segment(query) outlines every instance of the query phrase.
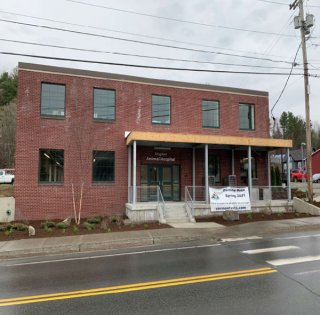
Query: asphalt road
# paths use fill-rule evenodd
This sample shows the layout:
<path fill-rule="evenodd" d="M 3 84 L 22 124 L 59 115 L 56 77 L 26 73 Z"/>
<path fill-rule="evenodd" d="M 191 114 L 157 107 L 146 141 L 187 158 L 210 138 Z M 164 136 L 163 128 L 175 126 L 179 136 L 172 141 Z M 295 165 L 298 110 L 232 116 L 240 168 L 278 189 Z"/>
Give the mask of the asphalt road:
<path fill-rule="evenodd" d="M 10 260 L 0 262 L 0 314 L 161 314 L 298 314 L 320 314 L 320 233 L 299 233 L 263 239 L 229 241 L 216 244 L 188 243 L 162 247 L 141 248 L 123 251 L 115 251 Z"/>

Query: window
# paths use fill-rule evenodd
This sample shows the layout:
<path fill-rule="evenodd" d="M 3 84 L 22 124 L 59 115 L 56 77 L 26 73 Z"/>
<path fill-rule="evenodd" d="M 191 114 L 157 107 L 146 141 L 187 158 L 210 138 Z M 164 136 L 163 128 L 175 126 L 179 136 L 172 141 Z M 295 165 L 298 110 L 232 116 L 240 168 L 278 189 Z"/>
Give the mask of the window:
<path fill-rule="evenodd" d="M 211 178 L 214 179 L 214 183 L 213 184 L 217 182 L 220 182 L 220 157 L 215 155 L 209 155 L 208 158 L 208 172 L 209 180 L 211 176 Z"/>
<path fill-rule="evenodd" d="M 94 119 L 107 120 L 114 120 L 115 118 L 115 91 L 106 89 L 94 88 Z"/>
<path fill-rule="evenodd" d="M 44 183 L 63 183 L 64 177 L 64 150 L 39 149 L 39 182 Z"/>
<path fill-rule="evenodd" d="M 170 110 L 171 100 L 169 96 L 152 95 L 152 123 L 157 124 L 170 124 Z"/>
<path fill-rule="evenodd" d="M 115 156 L 114 152 L 104 151 L 93 151 L 93 182 L 112 182 L 114 181 L 115 167 Z"/>
<path fill-rule="evenodd" d="M 248 169 L 249 167 L 248 162 L 248 158 L 244 158 L 240 159 L 240 181 L 243 185 L 244 184 L 248 185 Z M 257 178 L 257 163 L 255 158 L 253 157 L 251 157 L 251 177 L 253 178 Z"/>
<path fill-rule="evenodd" d="M 44 116 L 52 116 L 63 117 L 65 114 L 65 85 L 60 84 L 42 83 L 41 88 L 41 115 Z"/>
<path fill-rule="evenodd" d="M 240 129 L 245 130 L 254 130 L 255 128 L 255 120 L 254 105 L 250 104 L 240 104 L 239 108 L 240 124 Z"/>
<path fill-rule="evenodd" d="M 202 103 L 202 126 L 204 127 L 215 128 L 219 128 L 219 102 L 217 101 L 203 100 Z"/>

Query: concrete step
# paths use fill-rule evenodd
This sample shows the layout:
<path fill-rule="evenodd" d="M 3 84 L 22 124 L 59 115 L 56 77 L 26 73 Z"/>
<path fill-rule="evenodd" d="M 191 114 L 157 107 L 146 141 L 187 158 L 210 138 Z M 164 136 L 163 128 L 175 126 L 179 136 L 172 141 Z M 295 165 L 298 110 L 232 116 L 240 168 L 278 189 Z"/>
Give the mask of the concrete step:
<path fill-rule="evenodd" d="M 166 222 L 170 224 L 171 223 L 186 223 L 190 222 L 188 218 L 166 218 Z"/>

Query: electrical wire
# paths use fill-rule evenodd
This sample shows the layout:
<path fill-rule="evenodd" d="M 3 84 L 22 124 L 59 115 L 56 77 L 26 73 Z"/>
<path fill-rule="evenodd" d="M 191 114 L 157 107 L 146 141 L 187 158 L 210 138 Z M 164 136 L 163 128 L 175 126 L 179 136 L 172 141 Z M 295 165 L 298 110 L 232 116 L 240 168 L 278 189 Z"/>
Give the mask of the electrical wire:
<path fill-rule="evenodd" d="M 149 35 L 122 31 L 106 28 L 82 24 L 72 23 L 59 20 L 44 18 L 29 15 L 6 11 L 0 10 L 0 13 L 8 14 L 17 16 L 22 17 L 32 18 L 33 19 L 47 21 L 55 23 L 59 23 L 61 24 L 87 28 L 106 31 L 135 36 L 158 40 L 171 42 L 185 44 L 195 46 L 210 48 L 218 49 L 222 50 L 246 53 L 257 55 L 266 55 L 279 58 L 285 58 L 282 56 L 280 56 L 255 52 L 242 50 L 237 49 L 225 48 L 209 45 L 185 41 L 171 39 Z"/>
<path fill-rule="evenodd" d="M 154 56 L 134 54 L 117 52 L 113 51 L 106 51 L 80 48 L 72 47 L 57 45 L 44 44 L 40 43 L 16 40 L 12 40 L 8 39 L 0 38 L 0 41 L 22 44 L 38 46 L 43 47 L 47 47 L 77 51 L 86 52 L 100 53 L 107 54 L 124 56 L 128 56 L 141 58 L 161 60 L 170 61 L 185 62 L 189 63 L 208 64 L 214 65 L 233 66 L 238 67 L 257 68 L 276 69 L 289 70 L 292 68 L 288 67 L 263 66 L 259 65 L 242 64 L 230 63 L 216 62 L 204 61 L 184 59 L 181 59 L 165 57 Z M 303 70 L 303 68 L 297 68 L 295 69 Z"/>
<path fill-rule="evenodd" d="M 18 53 L 10 52 L 0 51 L 0 54 L 7 55 L 28 57 L 52 60 L 67 61 L 77 62 L 84 63 L 99 64 L 115 66 L 132 67 L 136 68 L 153 69 L 163 70 L 180 71 L 203 72 L 213 73 L 236 74 L 240 74 L 263 75 L 272 75 L 279 76 L 288 75 L 288 73 L 284 72 L 265 72 L 243 71 L 224 70 L 202 69 L 186 68 L 172 67 L 154 66 L 134 64 L 118 63 L 113 62 L 97 61 L 80 59 L 70 58 L 54 57 L 38 55 Z M 316 74 L 309 74 L 310 77 L 320 77 Z M 292 73 L 290 75 L 304 75 L 301 73 Z"/>
<path fill-rule="evenodd" d="M 296 52 L 294 59 L 292 63 L 292 66 L 290 72 L 288 76 L 281 92 L 278 98 L 273 106 L 271 110 L 271 115 L 273 119 L 275 119 L 273 115 L 273 111 L 275 107 L 278 103 L 282 96 L 286 88 L 290 78 L 293 74 L 292 72 L 295 65 L 295 61 L 297 57 L 299 51 L 301 47 L 301 41 Z"/>
<path fill-rule="evenodd" d="M 230 30 L 235 31 L 242 31 L 259 34 L 268 35 L 279 35 L 278 33 L 260 31 L 231 27 L 210 24 L 192 21 L 173 18 L 149 14 L 136 11 L 120 9 L 116 8 L 109 7 L 102 5 L 94 4 L 76 0 L 65 0 L 65 1 L 79 4 L 94 7 L 126 13 L 142 16 L 171 21 L 196 25 L 204 26 L 213 28 L 217 28 Z M 284 34 L 280 35 L 282 36 L 287 37 L 294 37 L 294 35 Z"/>
<path fill-rule="evenodd" d="M 20 25 L 34 27 L 60 31 L 65 32 L 82 35 L 91 36 L 123 41 L 128 42 L 141 44 L 154 46 L 158 47 L 162 47 L 180 50 L 212 54 L 236 57 L 247 59 L 261 60 L 266 61 L 272 62 L 279 63 L 291 64 L 291 62 L 282 60 L 275 60 L 268 58 L 255 57 L 228 53 L 217 52 L 206 50 L 196 49 L 171 45 L 166 45 L 162 44 L 143 41 L 136 40 L 105 35 L 79 31 L 61 28 L 44 25 L 14 21 L 4 19 L 0 19 L 0 21 Z"/>

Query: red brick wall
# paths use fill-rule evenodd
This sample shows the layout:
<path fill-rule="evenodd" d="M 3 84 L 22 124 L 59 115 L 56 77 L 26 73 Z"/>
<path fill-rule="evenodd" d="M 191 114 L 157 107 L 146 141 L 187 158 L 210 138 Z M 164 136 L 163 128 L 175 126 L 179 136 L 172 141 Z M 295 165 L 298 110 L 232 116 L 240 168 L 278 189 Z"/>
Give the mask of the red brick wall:
<path fill-rule="evenodd" d="M 73 212 L 71 186 L 73 182 L 76 186 L 76 193 L 79 194 L 79 183 L 84 180 L 83 215 L 124 213 L 124 205 L 127 200 L 127 149 L 124 137 L 125 130 L 224 135 L 269 138 L 268 99 L 264 97 L 176 88 L 143 84 L 41 72 L 35 72 L 19 69 L 19 79 L 17 117 L 16 160 L 16 177 L 15 184 L 16 212 L 21 218 L 36 219 L 46 219 L 71 216 Z M 64 149 L 64 185 L 38 184 L 38 162 L 40 149 Z M 66 84 L 66 116 L 61 119 L 40 118 L 40 110 L 41 82 Z M 116 89 L 116 120 L 112 122 L 97 122 L 93 120 L 93 87 Z M 115 151 L 115 182 L 108 184 L 92 184 L 92 150 Z M 151 94 L 171 95 L 171 122 L 170 126 L 152 125 L 151 118 Z M 201 99 L 220 100 L 220 129 L 202 128 Z M 177 164 L 181 165 L 181 198 L 183 199 L 184 185 L 192 185 L 192 149 L 175 150 Z M 256 123 L 256 131 L 239 131 L 239 102 L 255 103 Z M 202 185 L 203 171 L 203 150 L 197 148 L 197 185 Z M 223 159 L 221 175 L 230 174 L 231 163 Z M 150 148 L 138 149 L 140 151 L 138 166 L 143 159 L 143 152 L 147 153 Z M 263 182 L 266 176 L 259 176 L 259 181 Z M 223 156 L 231 155 L 231 151 L 222 153 Z M 138 167 L 137 178 L 141 176 Z M 78 158 L 81 151 L 82 161 Z"/>

